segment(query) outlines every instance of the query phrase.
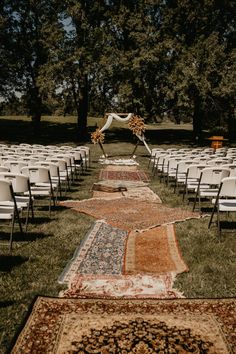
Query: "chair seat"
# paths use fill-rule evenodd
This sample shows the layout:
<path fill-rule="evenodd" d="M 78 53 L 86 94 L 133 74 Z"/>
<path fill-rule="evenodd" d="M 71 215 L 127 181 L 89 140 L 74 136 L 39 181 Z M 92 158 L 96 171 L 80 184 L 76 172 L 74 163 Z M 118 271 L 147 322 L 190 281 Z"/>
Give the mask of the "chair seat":
<path fill-rule="evenodd" d="M 36 188 L 32 187 L 31 190 L 31 195 L 36 196 L 49 196 L 51 194 L 50 191 L 51 190 L 40 188 Z M 29 195 L 29 192 L 25 192 L 24 195 Z"/>
<path fill-rule="evenodd" d="M 0 207 L 1 206 L 13 207 L 14 209 L 14 202 L 12 201 L 1 201 L 0 203 Z M 22 208 L 27 208 L 28 204 L 28 202 L 23 201 L 19 202 L 18 200 L 17 205 L 17 207 L 20 211 L 21 209 Z"/>
<path fill-rule="evenodd" d="M 199 195 L 201 197 L 214 197 L 214 196 L 216 197 L 218 193 L 218 189 L 212 189 L 208 188 L 206 189 L 200 190 Z"/>
<path fill-rule="evenodd" d="M 11 220 L 13 216 L 14 212 L 14 208 L 9 207 L 5 206 L 7 207 L 2 207 L 0 204 L 0 219 L 5 220 Z"/>

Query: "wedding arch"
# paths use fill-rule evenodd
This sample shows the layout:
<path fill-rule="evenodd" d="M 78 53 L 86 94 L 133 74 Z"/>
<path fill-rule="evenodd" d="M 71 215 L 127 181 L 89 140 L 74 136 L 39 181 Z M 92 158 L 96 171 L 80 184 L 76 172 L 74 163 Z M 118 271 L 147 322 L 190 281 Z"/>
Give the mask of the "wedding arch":
<path fill-rule="evenodd" d="M 116 120 L 120 122 L 124 123 L 128 122 L 129 127 L 137 138 L 138 140 L 132 155 L 133 155 L 140 141 L 143 143 L 150 155 L 151 151 L 145 139 L 145 134 L 144 136 L 145 129 L 145 125 L 143 119 L 139 116 L 138 116 L 133 113 L 106 113 L 105 116 L 106 121 L 104 125 L 100 128 L 97 128 L 95 132 L 91 134 L 91 139 L 94 144 L 98 143 L 100 146 L 103 152 L 105 158 L 107 156 L 104 150 L 103 144 L 105 139 L 105 136 L 104 131 L 105 131 L 111 127 L 113 120 Z"/>

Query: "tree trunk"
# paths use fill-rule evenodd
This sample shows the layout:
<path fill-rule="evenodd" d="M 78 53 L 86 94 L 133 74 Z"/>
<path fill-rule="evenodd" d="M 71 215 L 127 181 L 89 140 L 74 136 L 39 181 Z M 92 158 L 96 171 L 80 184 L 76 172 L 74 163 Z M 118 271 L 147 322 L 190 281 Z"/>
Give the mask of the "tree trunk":
<path fill-rule="evenodd" d="M 195 93 L 194 102 L 193 122 L 193 137 L 194 141 L 197 145 L 201 145 L 203 141 L 202 130 L 202 118 L 201 101 L 199 96 L 198 93 Z"/>
<path fill-rule="evenodd" d="M 40 135 L 41 126 L 42 106 L 42 98 L 37 87 L 34 87 L 33 89 L 32 87 L 29 93 L 29 112 L 31 117 L 33 130 L 34 135 Z"/>
<path fill-rule="evenodd" d="M 233 106 L 230 110 L 228 120 L 228 134 L 229 142 L 236 142 L 236 116 L 234 111 L 234 107 Z"/>
<path fill-rule="evenodd" d="M 87 77 L 85 74 L 81 79 L 79 85 L 79 96 L 77 109 L 78 121 L 77 125 L 78 129 L 77 134 L 77 139 L 79 142 L 88 140 L 87 120 L 88 114 L 88 84 Z"/>

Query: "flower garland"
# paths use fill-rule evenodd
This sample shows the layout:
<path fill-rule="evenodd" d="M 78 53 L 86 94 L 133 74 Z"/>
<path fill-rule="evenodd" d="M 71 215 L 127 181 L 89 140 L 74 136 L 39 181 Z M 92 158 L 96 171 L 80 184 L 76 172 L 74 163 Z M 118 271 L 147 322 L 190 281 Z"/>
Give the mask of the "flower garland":
<path fill-rule="evenodd" d="M 140 116 L 136 115 L 134 115 L 129 121 L 128 125 L 130 130 L 132 130 L 133 134 L 141 136 L 145 131 L 145 126 L 144 121 Z"/>

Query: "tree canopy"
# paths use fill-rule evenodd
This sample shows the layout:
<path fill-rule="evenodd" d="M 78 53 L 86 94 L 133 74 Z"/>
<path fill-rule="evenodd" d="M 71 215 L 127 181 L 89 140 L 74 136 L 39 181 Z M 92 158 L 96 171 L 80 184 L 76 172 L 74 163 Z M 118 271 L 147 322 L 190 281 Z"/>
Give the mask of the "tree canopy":
<path fill-rule="evenodd" d="M 43 112 L 77 113 L 78 119 L 78 140 L 84 139 L 87 133 L 87 114 L 102 114 L 110 110 L 135 112 L 146 119 L 161 120 L 166 113 L 177 121 L 193 121 L 194 137 L 200 141 L 202 129 L 235 124 L 236 66 L 236 51 L 235 47 L 236 35 L 236 2 L 229 0 L 133 0 L 129 1 L 113 0 L 93 1 L 89 0 L 2 0 L 0 7 L 0 35 L 1 41 L 0 94 L 10 100 L 14 92 L 20 92 L 27 112 L 38 125 Z"/>

